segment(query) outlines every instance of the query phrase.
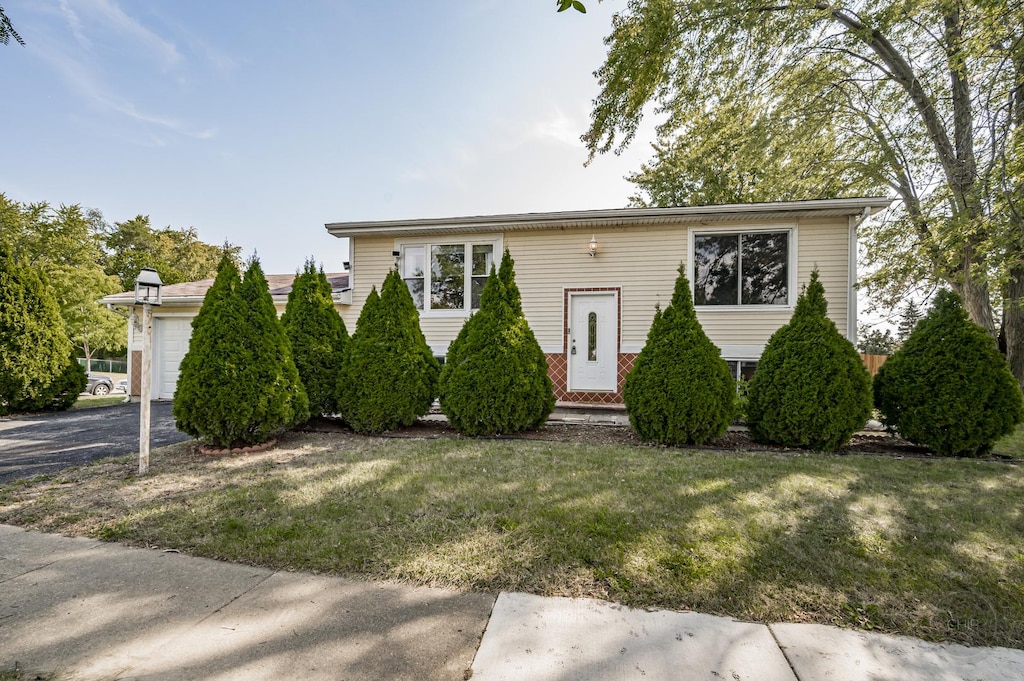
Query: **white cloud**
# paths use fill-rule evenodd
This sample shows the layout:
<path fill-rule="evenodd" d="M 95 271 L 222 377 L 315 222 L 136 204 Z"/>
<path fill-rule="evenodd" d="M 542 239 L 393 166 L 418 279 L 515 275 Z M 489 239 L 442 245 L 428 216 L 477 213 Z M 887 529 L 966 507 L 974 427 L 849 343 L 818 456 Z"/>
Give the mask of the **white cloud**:
<path fill-rule="evenodd" d="M 59 35 L 38 35 L 28 47 L 38 57 L 49 64 L 64 81 L 68 89 L 99 113 L 113 116 L 119 137 L 130 136 L 134 142 L 150 146 L 165 146 L 174 140 L 167 133 L 206 141 L 217 136 L 218 128 L 211 126 L 195 125 L 136 100 L 141 95 L 125 96 L 109 81 L 118 65 L 107 65 L 93 47 L 97 45 L 115 46 L 129 53 L 128 57 L 141 63 L 154 61 L 161 70 L 174 69 L 180 74 L 169 78 L 179 82 L 184 59 L 176 46 L 125 13 L 114 0 L 59 0 L 59 13 L 74 39 Z M 126 119 L 142 124 L 144 129 L 123 130 L 117 122 Z M 155 75 L 156 81 L 169 76 Z"/>
<path fill-rule="evenodd" d="M 91 44 L 89 40 L 84 34 L 80 17 L 84 14 L 95 23 L 97 32 L 107 29 L 132 39 L 165 67 L 170 67 L 182 61 L 182 56 L 175 45 L 161 37 L 124 12 L 113 0 L 61 0 L 61 8 L 79 42 L 86 45 Z"/>
<path fill-rule="evenodd" d="M 586 129 L 586 118 L 575 119 L 565 114 L 559 106 L 552 106 L 544 118 L 533 123 L 529 128 L 527 134 L 527 138 L 545 141 L 552 141 L 581 149 L 583 145 L 580 139 L 582 131 Z"/>

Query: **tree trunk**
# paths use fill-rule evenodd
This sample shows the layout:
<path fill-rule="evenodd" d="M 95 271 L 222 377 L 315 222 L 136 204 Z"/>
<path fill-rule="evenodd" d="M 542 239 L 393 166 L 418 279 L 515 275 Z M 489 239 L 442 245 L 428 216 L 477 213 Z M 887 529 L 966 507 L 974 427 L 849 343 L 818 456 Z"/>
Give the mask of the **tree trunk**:
<path fill-rule="evenodd" d="M 1005 330 L 1007 358 L 1011 371 L 1020 384 L 1024 387 L 1024 262 L 1018 262 L 1010 271 L 1010 278 L 1006 288 L 1006 294 L 1004 302 L 1003 323 Z"/>

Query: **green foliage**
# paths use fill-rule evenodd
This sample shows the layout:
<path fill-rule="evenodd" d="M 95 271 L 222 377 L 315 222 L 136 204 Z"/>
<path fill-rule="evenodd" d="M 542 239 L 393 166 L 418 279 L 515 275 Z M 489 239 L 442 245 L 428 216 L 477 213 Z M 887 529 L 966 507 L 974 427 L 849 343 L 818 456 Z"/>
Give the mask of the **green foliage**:
<path fill-rule="evenodd" d="M 902 344 L 907 340 L 918 322 L 922 318 L 922 313 L 914 301 L 908 299 L 900 309 L 900 318 L 897 330 L 897 343 Z"/>
<path fill-rule="evenodd" d="M 875 405 L 882 414 L 884 423 L 906 439 L 929 447 L 942 454 L 972 456 L 987 454 L 996 440 L 1014 431 L 1014 426 L 1024 418 L 1024 407 L 1020 388 L 992 339 L 977 325 L 969 321 L 958 296 L 951 291 L 940 291 L 929 313 L 919 322 L 903 346 L 885 362 L 874 379 Z"/>
<path fill-rule="evenodd" d="M 16 255 L 24 258 L 33 266 L 44 272 L 51 286 L 69 337 L 88 359 L 99 349 L 119 351 L 125 347 L 127 336 L 126 320 L 98 303 L 103 296 L 122 291 L 116 278 L 106 275 L 100 263 L 103 257 L 99 236 L 103 226 L 102 216 L 95 210 L 86 211 L 76 204 L 52 209 L 47 203 L 21 204 L 10 201 L 0 194 L 0 236 L 5 236 L 14 247 Z"/>
<path fill-rule="evenodd" d="M 585 5 L 579 0 L 557 0 L 558 7 L 557 12 L 562 12 L 570 8 L 572 8 L 581 13 L 586 13 Z"/>
<path fill-rule="evenodd" d="M 1004 301 L 1008 350 L 1018 380 L 1023 382 L 1024 328 L 1024 284 L 1024 231 L 1024 55 L 1024 2 L 901 2 L 765 3 L 758 0 L 632 0 L 613 20 L 605 62 L 596 73 L 600 87 L 584 139 L 591 156 L 622 149 L 634 139 L 647 112 L 660 113 L 654 158 L 630 179 L 642 190 L 632 201 L 643 206 L 822 198 L 895 192 L 899 199 L 883 218 L 865 222 L 860 229 L 869 268 L 861 283 L 875 300 L 894 308 L 911 290 L 944 282 L 962 295 L 971 319 L 996 336 L 994 307 Z"/>
<path fill-rule="evenodd" d="M 242 281 L 232 258 L 226 254 L 219 265 L 217 277 L 192 325 L 193 331 L 188 354 L 182 359 L 173 408 L 177 428 L 216 446 L 233 446 L 265 442 L 281 432 L 309 418 L 309 404 L 292 357 L 286 334 L 279 321 L 259 261 L 253 260 Z"/>
<path fill-rule="evenodd" d="M 11 37 L 19 44 L 23 46 L 25 45 L 24 41 L 14 28 L 10 20 L 7 16 L 2 7 L 0 7 L 0 44 L 8 45 Z"/>
<path fill-rule="evenodd" d="M 359 433 L 379 433 L 412 423 L 418 417 L 429 411 L 437 392 L 439 367 L 420 329 L 418 313 L 407 286 L 397 271 L 392 269 L 383 282 L 380 295 L 373 289 L 369 295 L 360 315 L 355 332 L 349 342 L 345 360 L 337 385 L 339 412 L 348 425 Z"/>
<path fill-rule="evenodd" d="M 872 329 L 862 326 L 859 331 L 857 348 L 860 353 L 874 355 L 891 355 L 896 349 L 900 342 L 893 335 L 890 329 L 885 329 L 884 331 L 877 329 Z"/>
<path fill-rule="evenodd" d="M 842 447 L 856 431 L 863 427 L 871 413 L 871 378 L 853 344 L 839 332 L 828 315 L 824 289 L 815 270 L 805 291 L 801 294 L 790 322 L 776 331 L 769 340 L 749 387 L 747 421 L 756 440 L 789 446 L 829 451 Z"/>
<path fill-rule="evenodd" d="M 88 382 L 87 372 L 79 361 L 73 351 L 69 356 L 62 372 L 33 399 L 15 400 L 10 404 L 12 411 L 63 411 L 69 409 L 77 400 L 80 393 L 84 391 Z"/>
<path fill-rule="evenodd" d="M 310 403 L 310 414 L 331 414 L 337 411 L 337 382 L 344 360 L 346 347 L 349 339 L 346 327 L 334 305 L 331 286 L 322 270 L 317 268 L 312 260 L 308 260 L 302 273 L 297 276 L 290 291 L 286 308 L 281 320 L 289 340 L 295 364 Z"/>
<path fill-rule="evenodd" d="M 0 237 L 0 415 L 13 410 L 15 404 L 32 404 L 45 397 L 47 388 L 61 375 L 71 349 L 65 333 L 57 302 L 43 277 L 23 259 L 15 259 L 10 246 Z"/>
<path fill-rule="evenodd" d="M 468 319 L 451 345 L 440 378 L 439 394 L 441 407 L 450 422 L 459 432 L 469 435 L 488 435 L 533 429 L 543 425 L 553 409 L 555 401 L 545 356 L 522 311 L 519 292 L 514 280 L 514 262 L 506 248 L 499 272 L 492 269 L 482 292 L 480 309 Z"/>
<path fill-rule="evenodd" d="M 167 228 L 153 229 L 148 216 L 139 215 L 129 220 L 116 223 L 105 230 L 102 241 L 108 253 L 104 259 L 106 273 L 117 277 L 121 281 L 122 290 L 131 290 L 141 268 L 148 267 L 156 270 L 165 285 L 210 278 L 215 275 L 219 261 L 226 254 L 237 262 L 240 247 L 225 243 L 222 247 L 200 242 L 196 228 L 180 229 Z"/>
<path fill-rule="evenodd" d="M 642 440 L 673 445 L 700 444 L 722 436 L 735 415 L 736 382 L 718 349 L 706 336 L 696 316 L 689 283 L 681 264 L 670 306 L 656 311 L 645 345 L 625 380 L 623 396 L 631 424 Z"/>

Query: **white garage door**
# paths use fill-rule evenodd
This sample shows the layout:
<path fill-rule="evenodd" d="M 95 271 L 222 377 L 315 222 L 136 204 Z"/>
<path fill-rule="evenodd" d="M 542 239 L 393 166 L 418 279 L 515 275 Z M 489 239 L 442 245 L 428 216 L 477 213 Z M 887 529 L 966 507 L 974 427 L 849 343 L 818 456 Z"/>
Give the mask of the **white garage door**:
<path fill-rule="evenodd" d="M 191 316 L 182 318 L 156 318 L 154 325 L 154 394 L 157 399 L 172 399 L 178 379 L 180 364 L 188 349 L 191 332 Z"/>

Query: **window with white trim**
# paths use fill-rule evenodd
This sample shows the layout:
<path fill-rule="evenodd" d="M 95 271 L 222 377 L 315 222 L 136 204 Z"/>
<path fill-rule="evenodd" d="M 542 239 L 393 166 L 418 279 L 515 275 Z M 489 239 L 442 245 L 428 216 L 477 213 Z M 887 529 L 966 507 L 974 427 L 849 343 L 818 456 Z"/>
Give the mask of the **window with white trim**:
<path fill-rule="evenodd" d="M 401 258 L 400 272 L 409 289 L 417 308 L 426 311 L 469 311 L 479 309 L 481 293 L 494 261 L 495 245 L 494 241 L 480 242 L 444 241 L 405 244 L 400 247 Z"/>
<path fill-rule="evenodd" d="M 747 381 L 751 380 L 758 364 L 758 360 L 726 360 L 730 371 L 734 379 L 738 381 L 742 380 Z"/>
<path fill-rule="evenodd" d="M 693 275 L 694 303 L 698 306 L 785 306 L 790 304 L 790 278 L 791 230 L 782 231 L 712 232 L 695 234 L 693 240 Z"/>

